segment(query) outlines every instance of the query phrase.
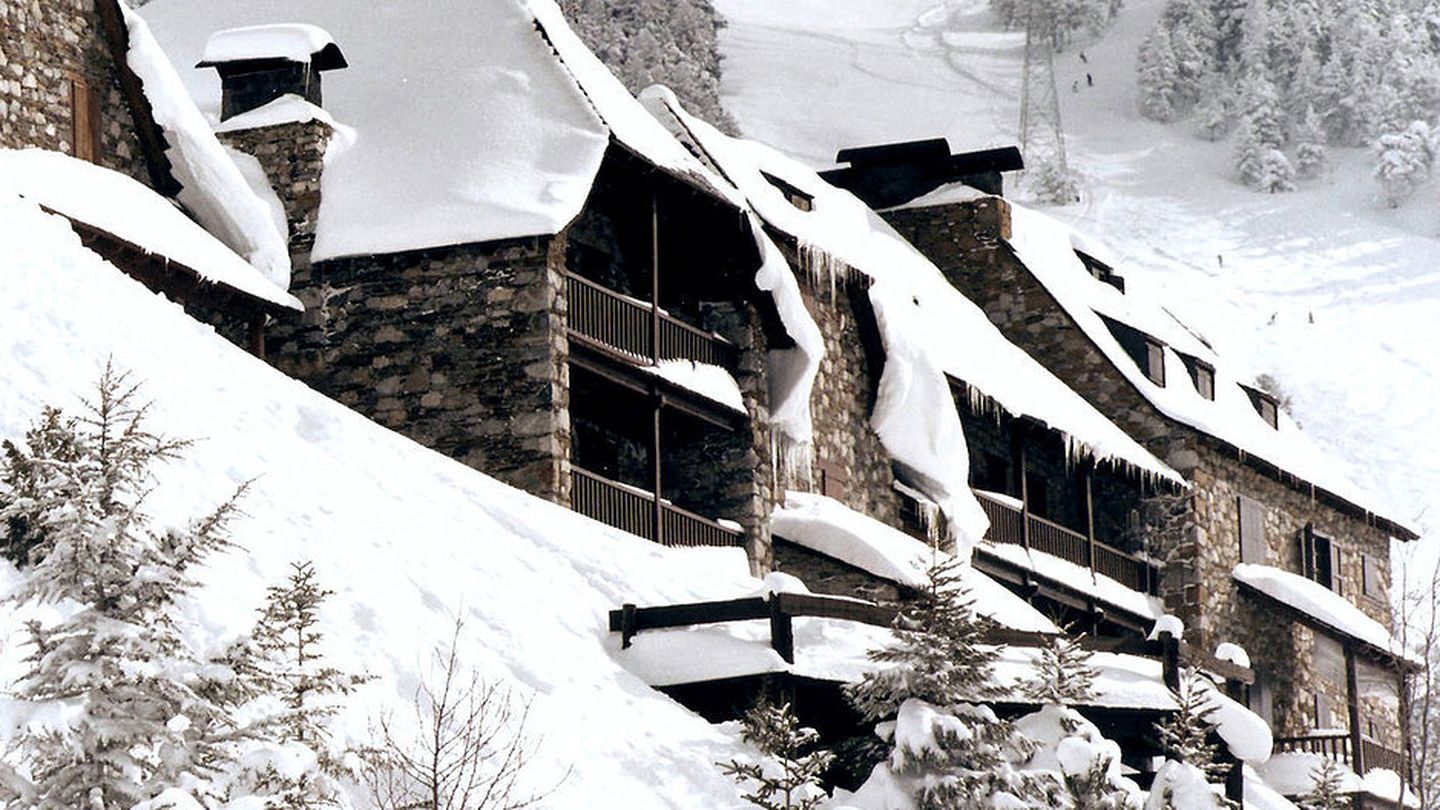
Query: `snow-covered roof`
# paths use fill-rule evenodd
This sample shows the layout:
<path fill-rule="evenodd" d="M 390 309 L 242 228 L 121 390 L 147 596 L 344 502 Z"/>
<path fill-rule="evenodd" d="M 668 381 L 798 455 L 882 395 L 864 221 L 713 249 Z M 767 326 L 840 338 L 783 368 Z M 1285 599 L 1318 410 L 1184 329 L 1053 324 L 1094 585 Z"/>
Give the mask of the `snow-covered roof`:
<path fill-rule="evenodd" d="M 1164 614 L 1163 606 L 1159 599 L 1137 591 L 1112 578 L 1048 553 L 1012 544 L 988 542 L 977 546 L 977 551 L 1062 583 L 1076 592 L 1088 595 L 1099 601 L 1124 610 L 1139 617 L 1157 620 Z"/>
<path fill-rule="evenodd" d="M 127 64 L 140 81 L 155 122 L 164 133 L 173 176 L 182 186 L 177 198 L 205 228 L 260 271 L 268 279 L 283 290 L 289 289 L 291 268 L 286 232 L 277 230 L 268 205 L 252 190 L 184 89 L 174 67 L 151 33 L 144 19 L 119 2 L 129 34 Z"/>
<path fill-rule="evenodd" d="M 1377 515 L 1394 514 L 1383 500 L 1357 483 L 1339 459 L 1320 450 L 1282 410 L 1278 414 L 1278 427 L 1272 427 L 1257 412 L 1242 384 L 1254 388 L 1254 380 L 1237 378 L 1235 370 L 1159 303 L 1131 289 L 1125 293 L 1093 277 L 1076 254 L 1076 249 L 1093 254 L 1104 249 L 1087 243 L 1067 226 L 1043 214 L 1011 203 L 1011 245 L 1017 256 L 1105 356 L 1161 413 L 1267 462 L 1296 477 Z M 1165 385 L 1154 383 L 1129 355 L 1103 319 L 1109 318 L 1145 333 L 1164 343 Z M 1181 352 L 1214 367 L 1214 400 L 1206 400 L 1191 383 Z M 1411 531 L 1392 519 L 1402 531 Z"/>
<path fill-rule="evenodd" d="M 853 566 L 881 578 L 915 589 L 928 584 L 927 571 L 938 559 L 948 555 L 884 523 L 851 509 L 833 498 L 813 493 L 791 491 L 786 493 L 785 503 L 772 512 L 770 527 L 774 535 Z M 968 590 L 976 611 L 1007 627 L 1023 631 L 1055 633 L 1060 629 L 1033 607 L 989 577 L 967 565 L 961 569 L 961 584 Z"/>
<path fill-rule="evenodd" d="M 669 382 L 742 414 L 747 413 L 741 391 L 733 376 L 723 367 L 682 359 L 669 359 L 652 366 L 641 366 L 641 369 Z"/>
<path fill-rule="evenodd" d="M 324 29 L 310 24 L 282 23 L 241 27 L 216 31 L 207 39 L 199 65 L 203 67 L 226 62 L 267 59 L 284 59 L 297 62 L 309 62 L 312 56 L 329 47 L 336 47 L 335 39 Z"/>
<path fill-rule="evenodd" d="M 310 121 L 320 121 L 334 128 L 340 127 L 326 110 L 297 95 L 285 94 L 261 106 L 226 119 L 215 127 L 215 132 L 231 132 L 290 123 L 302 123 Z"/>
<path fill-rule="evenodd" d="M 887 359 L 872 423 L 892 457 L 930 479 L 938 503 L 948 496 L 962 503 L 964 520 L 971 518 L 972 499 L 965 487 L 968 476 L 963 436 L 944 374 L 965 381 L 1013 413 L 1038 418 L 1068 436 L 1073 445 L 1101 459 L 1122 461 L 1151 474 L 1179 483 L 1181 478 L 1011 342 L 925 258 L 859 199 L 828 184 L 813 171 L 764 144 L 732 138 L 688 114 L 669 91 L 651 87 L 641 98 L 678 136 L 694 144 L 745 197 L 767 225 L 796 239 L 801 261 L 816 273 L 841 272 L 848 266 L 870 278 L 870 293 Z M 776 180 L 810 197 L 807 208 L 797 207 Z"/>
<path fill-rule="evenodd" d="M 195 56 L 214 29 L 301 19 L 326 29 L 343 45 L 351 67 L 326 83 L 326 106 L 335 119 L 355 128 L 354 143 L 328 153 L 312 258 L 320 260 L 556 233 L 581 211 L 611 138 L 659 167 L 723 195 L 732 194 L 652 118 L 570 31 L 552 0 L 435 0 L 407 5 L 402 12 L 357 13 L 351 0 L 154 0 L 143 11 L 171 53 Z M 218 82 L 205 71 L 187 74 L 190 91 L 208 109 L 218 109 Z"/>
<path fill-rule="evenodd" d="M 18 150 L 0 149 L 0 186 L 57 213 L 121 239 L 140 248 L 190 268 L 202 278 L 287 309 L 300 310 L 304 308 L 297 299 L 264 277 L 259 271 L 178 210 L 171 202 L 129 176 L 56 152 L 36 149 Z"/>
<path fill-rule="evenodd" d="M 1364 643 L 1376 650 L 1420 664 L 1414 653 L 1408 653 L 1385 626 L 1367 615 L 1343 596 L 1316 582 L 1294 573 L 1270 566 L 1242 563 L 1233 568 L 1233 577 L 1238 581 L 1312 618 L 1323 627 Z"/>

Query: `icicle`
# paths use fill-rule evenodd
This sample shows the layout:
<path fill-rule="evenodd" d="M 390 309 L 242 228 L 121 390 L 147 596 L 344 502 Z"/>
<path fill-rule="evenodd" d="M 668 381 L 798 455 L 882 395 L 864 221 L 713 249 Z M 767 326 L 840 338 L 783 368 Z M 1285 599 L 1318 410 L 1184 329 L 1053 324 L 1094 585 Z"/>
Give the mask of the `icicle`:
<path fill-rule="evenodd" d="M 796 488 L 808 490 L 813 487 L 813 474 L 814 448 L 812 442 L 796 443 L 779 431 L 772 431 L 770 446 L 772 466 L 777 478 L 784 482 L 782 490 Z"/>

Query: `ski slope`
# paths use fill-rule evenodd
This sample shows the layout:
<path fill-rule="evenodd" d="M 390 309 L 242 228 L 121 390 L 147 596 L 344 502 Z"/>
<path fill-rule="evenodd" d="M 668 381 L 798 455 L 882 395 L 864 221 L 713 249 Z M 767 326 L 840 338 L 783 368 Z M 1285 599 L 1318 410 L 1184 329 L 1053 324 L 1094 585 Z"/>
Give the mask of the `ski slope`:
<path fill-rule="evenodd" d="M 1171 309 L 1215 345 L 1222 360 L 1241 378 L 1270 373 L 1293 400 L 1293 415 L 1314 439 L 1360 472 L 1354 476 L 1387 497 L 1393 515 L 1433 535 L 1440 522 L 1440 432 L 1430 418 L 1440 397 L 1440 328 L 1440 229 L 1434 182 L 1401 210 L 1384 209 L 1364 150 L 1332 152 L 1333 169 L 1290 194 L 1264 195 L 1242 188 L 1231 176 L 1229 144 L 1199 141 L 1184 122 L 1165 126 L 1142 119 L 1135 110 L 1134 54 L 1163 7 L 1163 0 L 1130 0 L 1106 35 L 1057 56 L 1056 74 L 1071 166 L 1081 176 L 1082 202 L 1047 211 L 1107 244 L 1128 284 L 1164 298 Z M 1023 36 L 1000 28 L 982 0 L 802 0 L 781 5 L 761 0 L 715 0 L 729 26 L 722 31 L 723 99 L 747 136 L 763 140 L 815 167 L 830 166 L 838 147 L 944 135 L 956 150 L 1014 143 L 1018 124 Z M 1436 557 L 1433 540 L 1414 544 L 1429 565 Z"/>

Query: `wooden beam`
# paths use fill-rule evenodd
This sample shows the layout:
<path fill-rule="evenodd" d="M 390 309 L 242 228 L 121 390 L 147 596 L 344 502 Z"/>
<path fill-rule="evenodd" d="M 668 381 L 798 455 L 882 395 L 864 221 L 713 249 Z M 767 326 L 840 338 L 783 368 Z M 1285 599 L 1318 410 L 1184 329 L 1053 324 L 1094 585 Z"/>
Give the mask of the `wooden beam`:
<path fill-rule="evenodd" d="M 661 340 L 659 296 L 660 260 L 658 212 L 658 193 L 652 189 L 650 194 L 651 210 L 651 281 L 650 300 L 651 310 L 652 360 L 657 366 L 661 355 L 660 344 Z"/>
<path fill-rule="evenodd" d="M 1344 647 L 1346 675 L 1347 704 L 1354 771 L 1363 777 L 1366 768 L 1361 726 L 1361 716 L 1358 689 L 1358 681 L 1356 655 L 1352 644 L 1346 643 Z"/>
<path fill-rule="evenodd" d="M 653 499 L 652 506 L 653 538 L 655 542 L 663 544 L 662 464 L 661 451 L 661 413 L 664 403 L 664 397 L 658 395 L 653 398 L 652 413 L 652 479 Z"/>
<path fill-rule="evenodd" d="M 183 188 L 173 175 L 173 168 L 166 154 L 167 145 L 163 132 L 155 120 L 152 107 L 144 93 L 142 82 L 129 66 L 129 32 L 117 0 L 96 0 L 96 6 L 123 96 L 134 120 L 134 131 L 139 139 L 154 189 L 166 197 L 174 197 Z"/>

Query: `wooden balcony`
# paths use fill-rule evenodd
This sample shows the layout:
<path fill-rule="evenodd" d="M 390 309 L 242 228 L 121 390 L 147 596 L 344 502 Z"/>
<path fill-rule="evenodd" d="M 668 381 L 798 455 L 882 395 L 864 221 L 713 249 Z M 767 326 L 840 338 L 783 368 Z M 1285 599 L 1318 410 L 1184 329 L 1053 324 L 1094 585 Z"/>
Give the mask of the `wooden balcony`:
<path fill-rule="evenodd" d="M 572 334 L 607 347 L 639 362 L 651 363 L 668 359 L 685 359 L 734 370 L 737 354 L 736 347 L 719 335 L 696 328 L 659 309 L 655 304 L 621 294 L 582 277 L 571 274 L 566 276 L 569 330 Z"/>
<path fill-rule="evenodd" d="M 613 481 L 572 465 L 571 507 L 575 511 L 623 531 L 670 546 L 715 546 L 728 547 L 744 545 L 744 536 L 741 532 L 661 500 L 657 510 L 655 494 Z"/>
<path fill-rule="evenodd" d="M 990 521 L 990 529 L 986 538 L 992 542 L 1014 544 L 1055 556 L 1089 569 L 1094 573 L 1109 577 L 1141 593 L 1154 594 L 1158 592 L 1159 576 L 1157 567 L 1145 560 L 1031 513 L 978 490 L 976 496 Z"/>
<path fill-rule="evenodd" d="M 1302 736 L 1274 738 L 1274 753 L 1296 752 L 1316 754 L 1333 759 L 1360 773 L 1376 768 L 1388 769 L 1402 776 L 1406 783 L 1411 783 L 1408 763 L 1403 753 L 1393 750 L 1365 737 L 1360 738 L 1360 757 L 1358 763 L 1355 756 L 1355 745 L 1352 735 L 1348 732 L 1314 733 Z"/>

